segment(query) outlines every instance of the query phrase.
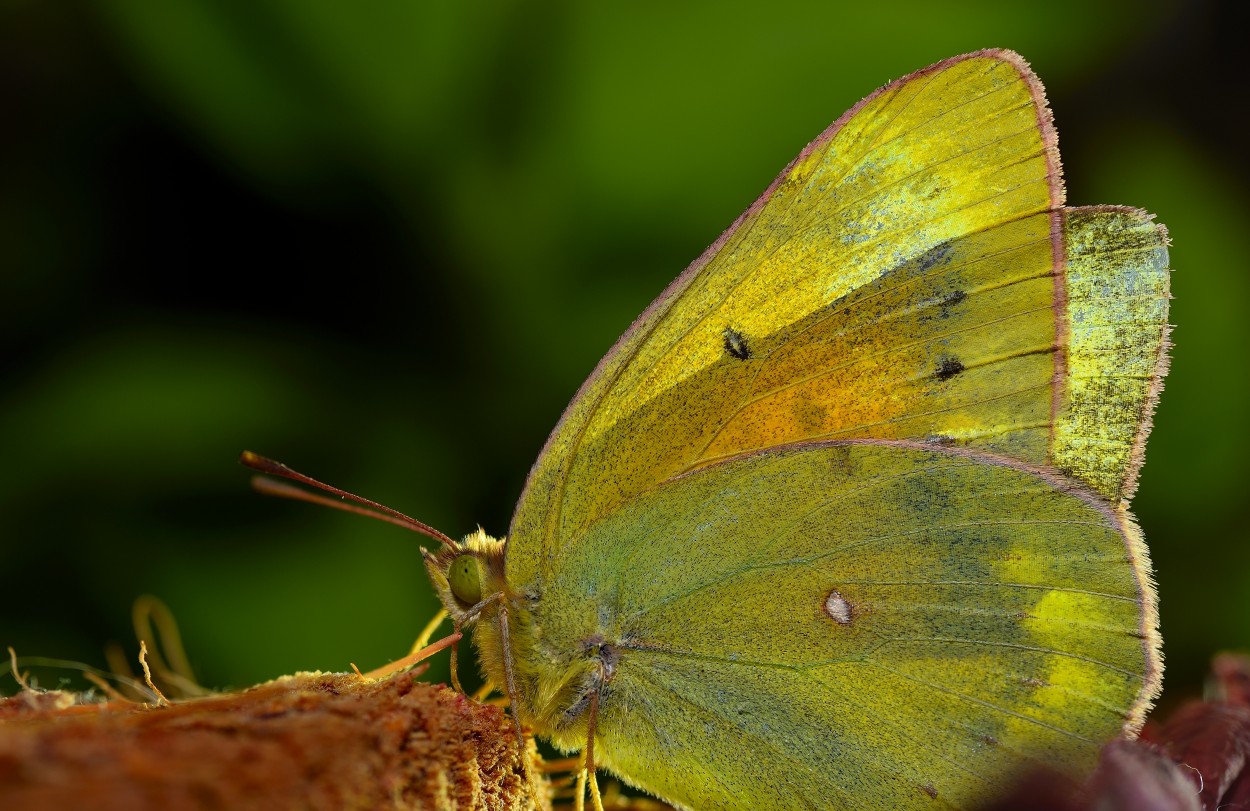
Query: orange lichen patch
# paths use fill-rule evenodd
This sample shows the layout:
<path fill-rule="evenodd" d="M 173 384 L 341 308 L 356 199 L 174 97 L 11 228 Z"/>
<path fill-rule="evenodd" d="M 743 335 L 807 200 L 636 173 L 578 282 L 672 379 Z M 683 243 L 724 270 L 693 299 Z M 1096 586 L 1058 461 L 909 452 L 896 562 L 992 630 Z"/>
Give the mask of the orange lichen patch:
<path fill-rule="evenodd" d="M 478 704 L 444 687 L 417 682 L 410 673 L 370 682 L 351 674 L 302 674 L 286 677 L 242 692 L 158 706 L 117 702 L 79 704 L 71 693 L 26 691 L 0 701 L 0 804 L 7 810 L 85 807 L 108 809 L 381 809 L 550 808 L 545 796 L 537 807 L 529 795 L 512 724 L 500 709 Z"/>

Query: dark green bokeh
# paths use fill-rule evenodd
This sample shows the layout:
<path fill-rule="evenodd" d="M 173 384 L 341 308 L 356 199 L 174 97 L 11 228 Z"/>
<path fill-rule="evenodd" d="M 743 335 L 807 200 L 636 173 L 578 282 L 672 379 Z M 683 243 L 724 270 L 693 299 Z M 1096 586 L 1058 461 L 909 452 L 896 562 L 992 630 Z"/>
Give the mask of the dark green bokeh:
<path fill-rule="evenodd" d="M 414 536 L 364 519 L 251 495 L 235 455 L 250 447 L 460 535 L 477 525 L 502 535 L 529 464 L 575 388 L 630 320 L 746 206 L 809 139 L 875 86 L 945 57 L 990 45 L 1019 49 L 1046 82 L 1059 128 L 1072 204 L 1127 203 L 1154 210 L 1173 235 L 1175 353 L 1135 507 L 1157 564 L 1170 691 L 1194 691 L 1213 650 L 1250 644 L 1250 534 L 1245 503 L 1250 375 L 1246 95 L 1232 59 L 1235 26 L 1216 5 L 1065 2 L 1038 4 L 630 4 L 626 12 L 579 4 L 182 0 L 102 0 L 74 14 L 39 0 L 4 4 L 0 48 L 7 104 L 0 209 L 0 319 L 6 368 L 0 382 L 0 444 L 6 455 L 0 498 L 0 640 L 22 653 L 100 665 L 106 640 L 131 641 L 129 605 L 142 592 L 162 596 L 174 610 L 203 682 L 240 686 L 298 669 L 373 667 L 401 654 L 434 609 Z"/>

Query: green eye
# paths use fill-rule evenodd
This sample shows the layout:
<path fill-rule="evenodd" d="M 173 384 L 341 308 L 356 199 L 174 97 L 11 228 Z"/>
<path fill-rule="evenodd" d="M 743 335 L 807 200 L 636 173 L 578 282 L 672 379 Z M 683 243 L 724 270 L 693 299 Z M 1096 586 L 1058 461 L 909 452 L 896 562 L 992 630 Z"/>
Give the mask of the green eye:
<path fill-rule="evenodd" d="M 482 599 L 482 588 L 479 565 L 476 556 L 465 554 L 454 559 L 448 570 L 448 580 L 453 595 L 462 602 L 471 605 L 475 604 Z"/>

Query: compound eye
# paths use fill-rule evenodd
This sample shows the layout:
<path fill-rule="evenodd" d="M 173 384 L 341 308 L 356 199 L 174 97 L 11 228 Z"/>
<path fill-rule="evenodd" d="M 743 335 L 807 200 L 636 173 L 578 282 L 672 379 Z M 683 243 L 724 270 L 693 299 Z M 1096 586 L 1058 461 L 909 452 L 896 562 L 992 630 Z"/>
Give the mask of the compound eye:
<path fill-rule="evenodd" d="M 471 606 L 479 602 L 482 598 L 482 588 L 480 568 L 476 556 L 468 554 L 458 556 L 452 562 L 448 571 L 448 580 L 453 595 L 461 602 Z"/>

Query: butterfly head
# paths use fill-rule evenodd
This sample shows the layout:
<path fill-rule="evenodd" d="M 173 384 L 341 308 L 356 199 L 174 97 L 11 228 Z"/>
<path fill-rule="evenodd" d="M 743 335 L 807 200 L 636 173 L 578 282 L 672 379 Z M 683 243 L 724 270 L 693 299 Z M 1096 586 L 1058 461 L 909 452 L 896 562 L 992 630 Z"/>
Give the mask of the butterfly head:
<path fill-rule="evenodd" d="M 458 624 L 476 619 L 483 607 L 482 603 L 504 590 L 504 542 L 489 536 L 480 528 L 460 541 L 445 546 L 437 552 L 423 551 L 426 567 L 435 590 L 449 614 Z"/>

